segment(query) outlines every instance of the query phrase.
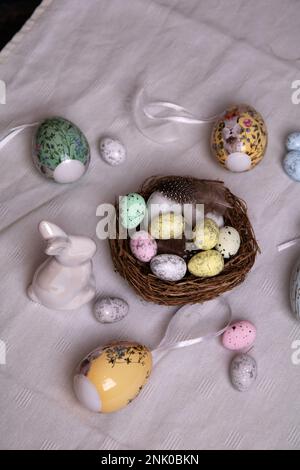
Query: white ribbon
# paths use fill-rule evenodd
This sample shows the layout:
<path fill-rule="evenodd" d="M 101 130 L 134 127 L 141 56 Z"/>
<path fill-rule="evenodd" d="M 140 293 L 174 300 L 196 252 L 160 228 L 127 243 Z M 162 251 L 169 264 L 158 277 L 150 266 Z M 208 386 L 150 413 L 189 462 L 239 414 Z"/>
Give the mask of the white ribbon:
<path fill-rule="evenodd" d="M 40 124 L 38 123 L 40 122 L 33 122 L 35 123 L 21 125 L 10 129 L 5 135 L 0 138 L 0 150 L 6 145 L 17 135 L 22 131 L 27 128 L 34 127 Z"/>
<path fill-rule="evenodd" d="M 155 364 L 167 353 L 171 350 L 187 347 L 215 338 L 223 334 L 228 328 L 232 320 L 232 312 L 229 303 L 223 299 L 218 299 L 219 305 L 223 304 L 226 309 L 225 316 L 223 312 L 221 312 L 224 317 L 222 317 L 223 327 L 215 327 L 208 333 L 197 337 L 176 342 L 165 342 L 173 327 L 176 332 L 176 323 L 179 335 L 185 332 L 181 331 L 185 326 L 194 329 L 205 320 L 201 319 L 201 309 L 206 308 L 201 304 L 187 305 L 179 309 L 171 320 L 164 336 L 157 348 L 152 351 L 153 363 Z M 191 309 L 195 310 L 194 315 L 198 315 L 198 319 L 194 325 L 193 321 L 189 326 L 189 311 L 192 315 Z M 213 312 L 208 315 L 214 315 L 217 319 L 220 314 L 220 306 L 217 306 Z"/>
<path fill-rule="evenodd" d="M 277 246 L 278 252 L 282 251 L 294 245 L 300 241 L 300 237 L 297 237 L 293 239 L 286 242 L 282 243 L 278 245 Z"/>
<path fill-rule="evenodd" d="M 166 101 L 153 101 L 149 99 L 144 88 L 140 88 L 134 95 L 133 104 L 133 113 L 135 124 L 142 134 L 148 138 L 158 143 L 163 143 L 174 142 L 181 139 L 181 131 L 187 132 L 187 127 L 177 125 L 180 124 L 187 124 L 190 130 L 197 129 L 197 126 L 213 122 L 220 117 L 220 114 L 206 118 L 199 118 L 183 107 L 175 103 Z"/>
<path fill-rule="evenodd" d="M 143 112 L 149 119 L 154 120 L 162 121 L 175 122 L 189 124 L 202 124 L 214 122 L 214 121 L 221 116 L 219 114 L 208 118 L 203 118 L 201 119 L 196 117 L 189 111 L 185 108 L 181 106 L 171 102 L 165 101 L 155 101 L 148 103 L 143 106 Z M 161 116 L 160 113 L 167 110 L 171 110 L 180 113 L 180 115 L 173 115 Z"/>

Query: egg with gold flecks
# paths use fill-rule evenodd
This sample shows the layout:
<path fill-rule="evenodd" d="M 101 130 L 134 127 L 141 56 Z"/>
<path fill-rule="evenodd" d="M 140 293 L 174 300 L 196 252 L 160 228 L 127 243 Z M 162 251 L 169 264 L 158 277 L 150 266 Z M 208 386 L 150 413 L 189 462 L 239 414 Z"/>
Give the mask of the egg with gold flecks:
<path fill-rule="evenodd" d="M 43 121 L 38 128 L 34 139 L 33 160 L 36 167 L 42 175 L 53 180 L 58 183 L 71 183 L 77 181 L 86 171 L 90 162 L 90 150 L 88 142 L 81 130 L 73 123 L 61 117 L 53 117 Z"/>
<path fill-rule="evenodd" d="M 89 410 L 95 412 L 109 413 L 117 411 L 129 404 L 140 392 L 150 376 L 152 368 L 152 354 L 146 347 L 138 343 L 122 341 L 123 342 L 114 343 L 102 348 L 97 348 L 81 361 L 74 378 L 74 391 L 77 398 L 82 405 Z"/>
<path fill-rule="evenodd" d="M 262 159 L 265 153 L 268 139 L 266 126 L 263 118 L 255 109 L 247 105 L 236 105 L 226 110 L 215 123 L 212 131 L 211 140 L 211 146 L 213 154 L 222 166 L 233 172 L 243 172 L 254 168 Z"/>

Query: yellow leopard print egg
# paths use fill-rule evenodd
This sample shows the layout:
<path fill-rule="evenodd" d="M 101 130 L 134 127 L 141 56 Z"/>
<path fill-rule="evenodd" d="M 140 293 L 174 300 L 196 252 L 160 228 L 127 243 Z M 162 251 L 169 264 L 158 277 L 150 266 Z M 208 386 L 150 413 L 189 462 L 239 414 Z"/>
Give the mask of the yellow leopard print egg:
<path fill-rule="evenodd" d="M 249 170 L 255 167 L 262 159 L 266 150 L 267 144 L 267 131 L 265 123 L 261 115 L 253 108 L 247 105 L 239 105 L 231 108 L 225 111 L 215 124 L 212 132 L 211 141 L 212 152 L 221 165 L 234 172 L 241 172 Z"/>

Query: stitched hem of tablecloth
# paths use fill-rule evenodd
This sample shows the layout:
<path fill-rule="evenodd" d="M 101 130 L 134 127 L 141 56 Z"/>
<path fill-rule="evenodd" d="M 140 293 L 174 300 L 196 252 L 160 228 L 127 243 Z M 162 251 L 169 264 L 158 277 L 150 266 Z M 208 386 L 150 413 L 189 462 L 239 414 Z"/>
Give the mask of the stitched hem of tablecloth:
<path fill-rule="evenodd" d="M 25 35 L 31 31 L 39 17 L 43 14 L 48 7 L 49 7 L 53 0 L 43 0 L 41 4 L 35 9 L 32 15 L 26 22 L 20 30 L 21 31 L 17 32 L 4 48 L 0 52 L 0 64 L 3 64 L 16 47 L 18 45 L 21 43 Z"/>

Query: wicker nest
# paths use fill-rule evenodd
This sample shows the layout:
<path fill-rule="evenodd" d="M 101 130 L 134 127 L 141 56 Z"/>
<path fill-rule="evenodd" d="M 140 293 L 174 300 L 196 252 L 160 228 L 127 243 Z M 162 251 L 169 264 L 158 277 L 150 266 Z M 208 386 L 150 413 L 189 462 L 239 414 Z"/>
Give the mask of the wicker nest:
<path fill-rule="evenodd" d="M 224 270 L 216 276 L 208 278 L 198 278 L 189 273 L 181 280 L 176 282 L 161 281 L 150 272 L 150 263 L 143 263 L 139 261 L 132 255 L 129 245 L 129 239 L 113 239 L 109 240 L 112 258 L 116 271 L 132 286 L 138 295 L 147 301 L 162 305 L 177 306 L 192 303 L 200 303 L 212 299 L 242 283 L 255 261 L 256 254 L 260 251 L 250 222 L 247 215 L 247 207 L 245 202 L 230 192 L 225 186 L 225 198 L 231 207 L 227 209 L 224 215 L 225 224 L 233 227 L 239 232 L 241 239 L 241 244 L 238 254 L 226 261 Z M 179 177 L 169 176 L 164 177 L 156 176 L 146 180 L 138 192 L 147 200 L 162 181 Z"/>

